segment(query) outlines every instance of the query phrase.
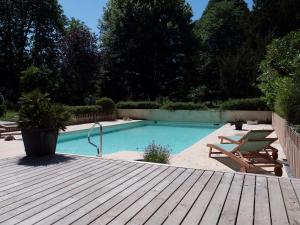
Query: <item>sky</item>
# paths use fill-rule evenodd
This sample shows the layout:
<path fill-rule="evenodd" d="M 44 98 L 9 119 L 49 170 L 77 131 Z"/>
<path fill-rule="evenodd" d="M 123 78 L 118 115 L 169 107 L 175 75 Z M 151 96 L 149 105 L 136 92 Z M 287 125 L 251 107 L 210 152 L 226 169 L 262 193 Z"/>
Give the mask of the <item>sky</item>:
<path fill-rule="evenodd" d="M 96 33 L 98 33 L 99 32 L 97 28 L 99 18 L 101 18 L 103 13 L 103 8 L 105 7 L 107 0 L 59 0 L 59 3 L 62 5 L 65 15 L 70 18 L 73 17 L 82 21 L 90 28 Z M 194 16 L 193 19 L 199 19 L 201 16 L 208 2 L 208 0 L 187 0 L 187 2 L 189 2 L 192 7 Z M 252 5 L 252 0 L 245 0 L 248 4 L 249 7 L 253 6 Z"/>

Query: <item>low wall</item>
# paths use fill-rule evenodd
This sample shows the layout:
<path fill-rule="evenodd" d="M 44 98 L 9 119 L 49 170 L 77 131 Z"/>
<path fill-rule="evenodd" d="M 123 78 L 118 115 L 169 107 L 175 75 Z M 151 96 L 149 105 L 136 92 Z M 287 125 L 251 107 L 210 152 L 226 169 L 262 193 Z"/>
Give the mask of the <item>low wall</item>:
<path fill-rule="evenodd" d="M 298 178 L 300 178 L 300 135 L 295 132 L 290 126 L 289 128 L 287 121 L 279 116 L 275 113 L 273 113 L 272 116 L 272 125 L 277 135 L 285 153 L 291 169 L 292 169 L 293 175 Z"/>
<path fill-rule="evenodd" d="M 127 118 L 146 120 L 171 121 L 201 122 L 220 123 L 224 123 L 230 121 L 230 122 L 240 120 L 256 120 L 267 123 L 271 123 L 272 117 L 272 113 L 269 111 L 230 111 L 208 110 L 201 111 L 199 110 L 175 110 L 175 111 L 155 109 L 117 109 L 117 116 L 120 118 Z"/>

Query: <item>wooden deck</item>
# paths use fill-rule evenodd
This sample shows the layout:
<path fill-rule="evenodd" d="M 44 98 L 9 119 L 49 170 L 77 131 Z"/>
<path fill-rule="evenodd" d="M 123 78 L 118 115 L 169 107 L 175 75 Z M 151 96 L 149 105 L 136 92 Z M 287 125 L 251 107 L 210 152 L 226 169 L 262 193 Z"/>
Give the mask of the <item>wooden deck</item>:
<path fill-rule="evenodd" d="M 117 225 L 126 224 L 134 225 L 145 224 L 166 224 L 171 225 L 182 224 L 186 225 L 201 224 L 211 225 L 215 224 L 228 225 L 235 224 L 248 225 L 269 225 L 300 224 L 300 180 L 272 177 L 207 171 L 124 161 L 104 160 L 94 158 L 58 155 L 57 156 L 40 160 L 13 158 L 0 160 L 0 224 L 80 224 L 113 224 Z"/>

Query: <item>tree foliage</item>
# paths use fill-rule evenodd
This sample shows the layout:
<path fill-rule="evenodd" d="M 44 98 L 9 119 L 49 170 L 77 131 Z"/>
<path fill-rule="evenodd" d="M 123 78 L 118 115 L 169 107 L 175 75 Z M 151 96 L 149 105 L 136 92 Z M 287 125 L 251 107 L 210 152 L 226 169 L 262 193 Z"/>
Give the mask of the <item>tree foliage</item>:
<path fill-rule="evenodd" d="M 65 103 L 73 105 L 79 104 L 83 104 L 85 99 L 91 95 L 96 95 L 99 90 L 99 80 L 98 82 L 99 74 L 99 63 L 100 59 L 98 49 L 96 36 L 81 22 L 74 19 L 72 19 L 69 24 L 66 35 L 65 35 L 61 46 L 62 54 L 62 63 L 61 74 L 64 81 L 61 92 L 63 93 L 61 100 Z"/>
<path fill-rule="evenodd" d="M 128 0 L 110 0 L 107 5 L 100 25 L 101 29 L 101 37 L 102 51 L 104 59 L 104 72 L 103 76 L 105 80 L 105 94 L 116 99 L 124 99 L 128 98 L 137 99 L 154 99 L 159 96 L 170 96 L 179 98 L 184 89 L 184 84 L 191 74 L 190 60 L 192 49 L 193 37 L 191 23 L 192 12 L 191 7 L 182 0 L 166 0 L 156 1 L 148 0 L 144 1 Z"/>
<path fill-rule="evenodd" d="M 280 39 L 275 39 L 268 47 L 266 56 L 261 65 L 261 69 L 262 73 L 260 77 L 261 83 L 260 87 L 267 99 L 269 106 L 281 115 L 287 118 L 291 122 L 300 123 L 300 51 L 300 31 L 292 32 Z"/>
<path fill-rule="evenodd" d="M 248 25 L 249 25 L 250 13 L 244 1 L 232 0 L 227 1 L 215 0 L 211 0 L 208 5 L 202 17 L 197 21 L 194 29 L 198 39 L 200 46 L 197 56 L 197 65 L 200 85 L 205 85 L 213 97 L 225 98 L 232 97 L 231 98 L 252 96 L 256 94 L 255 89 L 256 72 L 253 63 L 255 66 L 254 52 L 250 47 Z"/>
<path fill-rule="evenodd" d="M 46 65 L 49 69 L 54 70 L 58 68 L 59 56 L 59 43 L 64 31 L 64 26 L 65 18 L 61 8 L 56 0 L 0 0 L 0 68 L 1 80 L 0 87 L 6 96 L 15 101 L 19 95 L 19 78 L 20 72 L 26 69 L 29 65 L 33 65 L 37 66 Z"/>

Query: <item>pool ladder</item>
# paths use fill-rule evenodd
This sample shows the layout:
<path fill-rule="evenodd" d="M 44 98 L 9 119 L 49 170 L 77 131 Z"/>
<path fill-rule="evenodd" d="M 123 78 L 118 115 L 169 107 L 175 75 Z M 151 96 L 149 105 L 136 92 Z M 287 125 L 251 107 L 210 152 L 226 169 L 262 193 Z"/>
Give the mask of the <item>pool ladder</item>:
<path fill-rule="evenodd" d="M 102 157 L 103 152 L 102 147 L 102 142 L 103 128 L 101 123 L 99 122 L 95 122 L 97 123 L 94 123 L 92 127 L 90 129 L 88 135 L 88 143 L 95 147 L 97 150 L 97 155 L 98 157 Z M 100 142 L 100 145 L 99 146 L 92 142 L 91 140 L 91 136 L 92 132 L 96 126 L 97 125 L 99 125 Z"/>

